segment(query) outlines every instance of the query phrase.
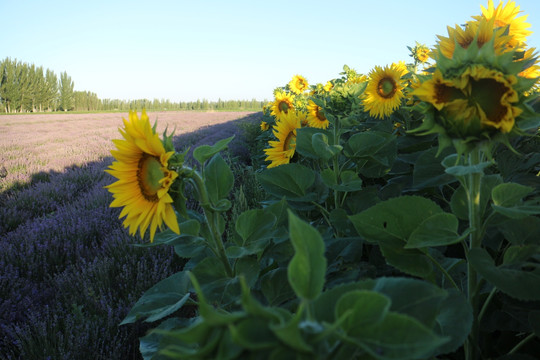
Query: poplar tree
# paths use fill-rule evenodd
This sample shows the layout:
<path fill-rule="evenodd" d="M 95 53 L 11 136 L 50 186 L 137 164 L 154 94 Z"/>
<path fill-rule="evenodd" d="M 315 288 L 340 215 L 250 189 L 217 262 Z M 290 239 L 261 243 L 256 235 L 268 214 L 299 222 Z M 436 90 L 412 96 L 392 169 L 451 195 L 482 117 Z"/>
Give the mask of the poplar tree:
<path fill-rule="evenodd" d="M 60 91 L 60 101 L 59 108 L 65 111 L 72 110 L 74 106 L 74 84 L 70 76 L 67 75 L 67 72 L 60 73 L 60 81 L 59 85 Z"/>

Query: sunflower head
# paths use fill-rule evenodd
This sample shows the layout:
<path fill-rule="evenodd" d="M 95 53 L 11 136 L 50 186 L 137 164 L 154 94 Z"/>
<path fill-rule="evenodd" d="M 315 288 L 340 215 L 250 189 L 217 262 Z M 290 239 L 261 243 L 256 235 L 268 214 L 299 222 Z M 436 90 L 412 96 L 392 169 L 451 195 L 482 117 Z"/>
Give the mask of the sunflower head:
<path fill-rule="evenodd" d="M 295 75 L 289 83 L 288 85 L 290 90 L 294 93 L 297 94 L 301 94 L 307 89 L 308 89 L 309 85 L 307 81 L 303 76 L 299 75 Z"/>
<path fill-rule="evenodd" d="M 525 43 L 527 38 L 533 31 L 527 30 L 531 25 L 525 22 L 528 15 L 518 16 L 521 13 L 520 8 L 514 1 L 508 1 L 504 6 L 501 0 L 496 8 L 492 0 L 488 0 L 488 7 L 481 6 L 482 14 L 481 16 L 473 16 L 477 20 L 483 18 L 487 20 L 492 20 L 493 18 L 495 28 L 504 29 L 510 37 L 508 44 L 510 48 L 521 48 Z"/>
<path fill-rule="evenodd" d="M 116 177 L 118 181 L 105 187 L 113 194 L 114 199 L 110 207 L 123 207 L 119 217 L 125 217 L 123 224 L 128 227 L 131 235 L 135 234 L 138 228 L 142 238 L 149 227 L 150 229 L 150 239 L 153 240 L 157 227 L 161 229 L 164 222 L 173 232 L 180 234 L 176 215 L 172 206 L 173 200 L 168 191 L 179 174 L 168 166 L 174 151 L 167 151 L 163 143 L 150 125 L 148 117 L 144 109 L 140 119 L 135 111 L 129 112 L 129 120 L 123 119 L 125 129 L 119 129 L 124 139 L 112 141 L 118 149 L 111 152 L 115 160 L 106 172 Z"/>
<path fill-rule="evenodd" d="M 296 147 L 296 130 L 301 127 L 301 122 L 296 112 L 292 111 L 282 117 L 282 119 L 277 121 L 273 128 L 273 133 L 277 140 L 269 142 L 270 147 L 264 150 L 267 156 L 265 160 L 272 162 L 267 166 L 270 168 L 289 163 L 292 157 L 294 156 Z"/>
<path fill-rule="evenodd" d="M 495 54 L 499 55 L 512 50 L 511 42 L 512 38 L 505 32 L 505 28 L 496 28 L 494 19 L 479 18 L 478 20 L 467 22 L 464 27 L 457 25 L 453 28 L 447 26 L 448 37 L 437 35 L 439 40 L 437 46 L 441 54 L 447 58 L 452 59 L 455 57 L 456 46 L 461 49 L 468 49 L 474 43 L 474 49 L 481 49 L 485 44 L 489 43 L 494 49 Z M 441 58 L 435 50 L 434 55 L 437 61 Z"/>
<path fill-rule="evenodd" d="M 327 82 L 324 86 L 324 88 L 323 86 L 324 91 L 329 92 L 333 89 L 334 85 L 331 81 L 327 81 Z"/>
<path fill-rule="evenodd" d="M 415 63 L 424 63 L 428 61 L 430 56 L 430 50 L 426 45 L 420 44 L 417 42 L 415 47 L 413 48 L 409 48 L 411 52 L 410 56 L 414 59 Z"/>
<path fill-rule="evenodd" d="M 326 117 L 322 108 L 310 99 L 308 106 L 307 105 L 308 110 L 308 114 L 307 118 L 309 126 L 316 128 L 325 129 L 329 127 L 329 122 Z"/>
<path fill-rule="evenodd" d="M 403 91 L 404 87 L 404 83 L 401 78 L 407 73 L 406 65 L 399 63 L 384 67 L 376 66 L 369 74 L 369 78 L 367 86 L 362 97 L 365 112 L 369 111 L 370 116 L 381 118 L 381 119 L 391 114 L 401 105 L 401 101 L 404 96 Z"/>
<path fill-rule="evenodd" d="M 275 99 L 271 107 L 271 114 L 278 120 L 284 118 L 287 113 L 294 110 L 295 106 L 294 105 L 294 96 L 290 94 L 283 91 L 276 91 L 275 95 Z"/>

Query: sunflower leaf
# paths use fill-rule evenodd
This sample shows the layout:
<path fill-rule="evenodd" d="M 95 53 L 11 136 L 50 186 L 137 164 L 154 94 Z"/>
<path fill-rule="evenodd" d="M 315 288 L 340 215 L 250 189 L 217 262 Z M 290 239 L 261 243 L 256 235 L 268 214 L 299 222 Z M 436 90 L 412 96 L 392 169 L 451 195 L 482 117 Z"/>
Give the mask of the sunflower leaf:
<path fill-rule="evenodd" d="M 193 157 L 202 165 L 207 160 L 219 152 L 225 149 L 227 146 L 233 139 L 236 136 L 234 135 L 228 138 L 220 140 L 213 145 L 212 146 L 208 145 L 203 145 L 198 147 L 194 149 L 193 153 Z"/>

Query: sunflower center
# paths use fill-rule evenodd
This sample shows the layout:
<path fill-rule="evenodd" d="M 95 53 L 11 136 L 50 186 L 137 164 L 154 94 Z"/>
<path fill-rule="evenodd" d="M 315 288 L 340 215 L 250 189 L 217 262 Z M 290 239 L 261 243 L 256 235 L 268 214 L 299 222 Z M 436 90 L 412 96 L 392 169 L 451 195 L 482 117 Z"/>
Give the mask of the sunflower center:
<path fill-rule="evenodd" d="M 294 133 L 294 131 L 290 131 L 289 133 L 283 142 L 283 151 L 287 151 L 292 149 L 294 150 L 296 146 L 296 137 Z"/>
<path fill-rule="evenodd" d="M 502 98 L 504 94 L 511 90 L 506 87 L 505 84 L 499 82 L 493 79 L 481 79 L 472 82 L 472 95 L 473 99 L 482 109 L 485 113 L 487 118 L 494 123 L 500 123 L 506 116 L 509 110 L 509 108 L 501 103 Z"/>
<path fill-rule="evenodd" d="M 145 199 L 151 202 L 158 202 L 159 200 L 157 193 L 162 186 L 159 182 L 165 175 L 158 157 L 152 156 L 146 153 L 143 153 L 138 165 L 137 177 L 140 190 Z"/>
<path fill-rule="evenodd" d="M 279 108 L 281 112 L 287 113 L 289 109 L 289 104 L 285 101 L 280 101 L 278 108 Z"/>
<path fill-rule="evenodd" d="M 394 97 L 393 96 L 397 90 L 396 82 L 392 78 L 386 77 L 382 79 L 381 79 L 378 84 L 377 92 L 382 98 L 386 98 L 386 99 Z"/>
<path fill-rule="evenodd" d="M 316 117 L 322 122 L 327 120 L 325 116 L 320 110 L 321 110 L 320 107 L 317 107 L 315 111 L 316 111 Z"/>

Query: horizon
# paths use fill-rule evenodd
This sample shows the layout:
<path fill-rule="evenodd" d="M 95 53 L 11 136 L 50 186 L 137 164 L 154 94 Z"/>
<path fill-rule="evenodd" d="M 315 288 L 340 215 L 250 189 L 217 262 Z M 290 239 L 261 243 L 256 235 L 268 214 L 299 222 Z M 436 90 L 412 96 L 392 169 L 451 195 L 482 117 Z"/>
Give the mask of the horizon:
<path fill-rule="evenodd" d="M 14 16 L 4 18 L 5 31 L 0 34 L 0 60 L 7 57 L 52 70 L 58 75 L 65 71 L 73 79 L 75 91 L 88 91 L 96 94 L 99 99 L 131 100 L 154 99 L 178 102 L 245 100 L 272 100 L 274 88 L 285 86 L 296 73 L 304 76 L 310 84 L 322 83 L 339 77 L 344 64 L 366 75 L 376 64 L 382 66 L 399 61 L 412 62 L 407 46 L 413 47 L 416 42 L 432 47 L 436 42 L 436 35 L 447 35 L 445 27 L 462 24 L 481 12 L 481 5 L 487 7 L 488 1 L 474 2 L 462 0 L 438 4 L 435 8 L 426 1 L 407 2 L 393 1 L 370 3 L 340 0 L 329 6 L 321 1 L 298 1 L 291 4 L 281 0 L 270 3 L 241 1 L 229 3 L 210 1 L 203 3 L 163 0 L 151 3 L 120 1 L 108 2 L 101 0 L 91 4 L 57 0 L 45 3 L 36 0 L 24 2 L 8 1 L 0 3 L 0 11 L 4 14 L 25 14 L 25 22 Z M 533 32 L 526 44 L 537 49 L 540 43 L 536 28 L 540 26 L 540 5 L 537 0 L 516 1 Z"/>

